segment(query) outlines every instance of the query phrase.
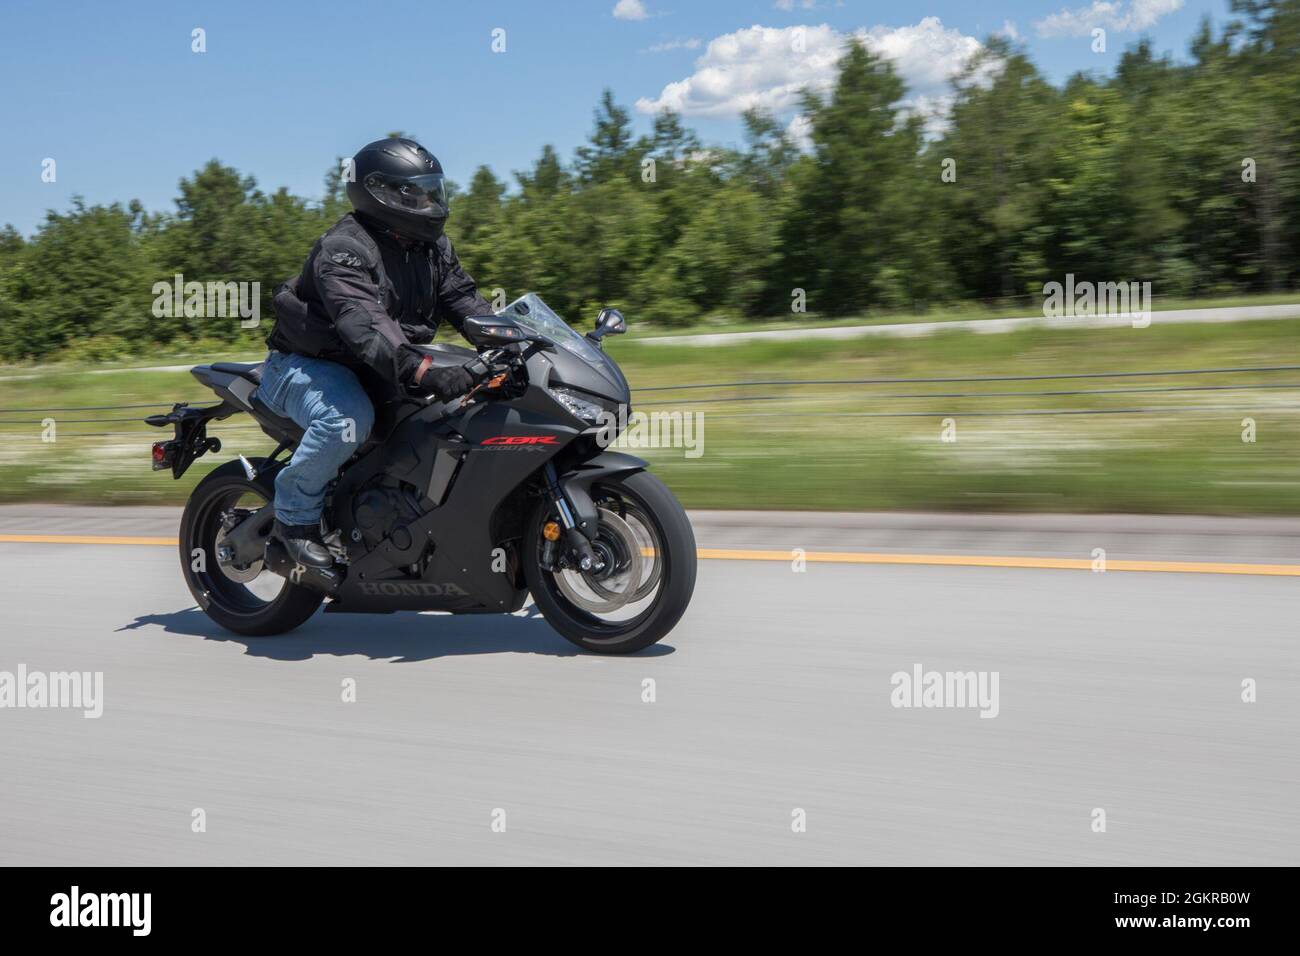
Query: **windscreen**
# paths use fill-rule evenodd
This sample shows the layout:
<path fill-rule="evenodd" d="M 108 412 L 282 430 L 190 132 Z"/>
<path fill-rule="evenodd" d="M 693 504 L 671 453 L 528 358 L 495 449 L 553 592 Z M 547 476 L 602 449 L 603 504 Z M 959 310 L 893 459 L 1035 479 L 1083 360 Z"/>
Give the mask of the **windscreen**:
<path fill-rule="evenodd" d="M 546 336 L 560 346 L 597 366 L 603 366 L 600 353 L 585 337 L 576 332 L 534 293 L 527 293 L 507 306 L 498 314 L 511 317 L 520 325 L 536 333 Z"/>

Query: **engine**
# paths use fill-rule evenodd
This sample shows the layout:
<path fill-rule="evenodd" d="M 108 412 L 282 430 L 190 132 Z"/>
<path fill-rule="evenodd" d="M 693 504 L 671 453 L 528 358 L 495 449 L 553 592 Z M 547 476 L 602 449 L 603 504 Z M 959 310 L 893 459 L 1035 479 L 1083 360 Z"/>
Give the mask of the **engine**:
<path fill-rule="evenodd" d="M 410 487 L 394 479 L 379 475 L 353 498 L 353 516 L 354 528 L 359 532 L 367 550 L 371 550 L 381 541 L 421 516 L 419 498 Z M 394 543 L 401 547 L 409 546 L 409 541 L 400 541 L 400 531 Z"/>

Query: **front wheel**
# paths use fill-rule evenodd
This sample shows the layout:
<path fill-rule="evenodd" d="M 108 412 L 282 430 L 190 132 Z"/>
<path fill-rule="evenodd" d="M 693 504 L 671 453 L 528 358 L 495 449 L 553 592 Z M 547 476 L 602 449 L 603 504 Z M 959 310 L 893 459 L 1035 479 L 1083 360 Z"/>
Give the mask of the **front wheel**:
<path fill-rule="evenodd" d="M 658 641 L 676 625 L 690 603 L 696 578 L 697 558 L 693 531 L 681 504 L 657 477 L 644 471 L 604 480 L 591 488 L 599 512 L 600 528 L 592 546 L 604 566 L 597 572 L 561 567 L 555 549 L 549 549 L 542 528 L 554 517 L 548 504 L 542 503 L 529 521 L 523 541 L 523 571 L 533 597 L 546 621 L 568 640 L 590 651 L 612 654 L 632 653 Z"/>

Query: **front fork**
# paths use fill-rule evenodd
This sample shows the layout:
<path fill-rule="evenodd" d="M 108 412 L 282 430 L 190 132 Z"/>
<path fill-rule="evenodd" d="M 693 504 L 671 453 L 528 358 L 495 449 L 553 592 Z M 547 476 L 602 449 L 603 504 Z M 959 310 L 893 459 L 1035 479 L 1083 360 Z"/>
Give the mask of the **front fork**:
<path fill-rule="evenodd" d="M 560 486 L 554 462 L 548 461 L 543 468 L 546 495 L 559 519 L 559 533 L 552 538 L 544 527 L 541 563 L 546 570 L 555 569 L 557 557 L 571 561 L 573 566 L 585 572 L 602 570 L 605 564 L 592 547 L 589 538 L 577 527 L 572 508 Z M 566 547 L 563 553 L 560 547 L 561 537 Z"/>

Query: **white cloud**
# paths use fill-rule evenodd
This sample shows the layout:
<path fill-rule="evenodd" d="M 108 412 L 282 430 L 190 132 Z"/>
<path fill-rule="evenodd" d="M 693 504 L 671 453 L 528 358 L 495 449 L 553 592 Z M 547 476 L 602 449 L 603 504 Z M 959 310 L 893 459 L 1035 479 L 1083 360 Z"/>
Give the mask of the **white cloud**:
<path fill-rule="evenodd" d="M 854 33 L 863 39 L 870 50 L 891 60 L 908 87 L 909 95 L 922 99 L 949 95 L 949 80 L 963 68 L 971 57 L 982 48 L 979 41 L 956 30 L 945 28 L 937 17 L 925 17 L 917 25 L 894 28 L 880 26 Z"/>
<path fill-rule="evenodd" d="M 799 92 L 806 87 L 823 93 L 834 84 L 837 63 L 849 38 L 856 38 L 874 52 L 891 60 L 907 85 L 910 104 L 920 112 L 941 108 L 950 93 L 948 81 L 981 46 L 976 39 L 944 26 L 937 17 L 926 17 L 916 24 L 897 28 L 879 26 L 844 34 L 827 25 L 772 28 L 755 25 L 711 40 L 688 78 L 667 84 L 657 97 L 638 99 L 636 108 L 649 115 L 668 108 L 692 116 L 733 116 L 755 106 L 780 114 L 797 107 Z"/>
<path fill-rule="evenodd" d="M 1014 21 L 1005 19 L 1002 28 L 994 33 L 1012 41 L 1018 41 L 1021 35 Z"/>
<path fill-rule="evenodd" d="M 648 19 L 648 13 L 642 0 L 618 0 L 612 11 L 614 18 L 635 21 Z"/>
<path fill-rule="evenodd" d="M 1094 0 L 1090 6 L 1062 10 L 1036 22 L 1035 27 L 1039 37 L 1088 36 L 1094 27 L 1101 27 L 1120 32 L 1132 32 L 1145 29 L 1153 25 L 1161 18 L 1182 8 L 1184 0 Z"/>
<path fill-rule="evenodd" d="M 805 114 L 800 113 L 793 116 L 786 128 L 786 134 L 795 147 L 804 152 L 811 152 L 813 143 L 811 138 L 812 126 L 811 122 Z"/>
<path fill-rule="evenodd" d="M 698 49 L 702 42 L 699 38 L 692 37 L 683 39 L 675 39 L 652 45 L 644 52 L 655 53 L 667 52 L 679 49 Z"/>
<path fill-rule="evenodd" d="M 806 86 L 823 89 L 833 79 L 835 63 L 841 54 L 844 37 L 828 26 L 772 28 L 757 25 L 712 39 L 696 62 L 696 71 L 687 78 L 667 84 L 656 98 L 640 98 L 636 104 L 639 111 L 651 114 L 670 108 L 687 115 L 702 116 L 736 115 L 754 106 L 779 111 L 796 105 L 799 90 Z"/>

